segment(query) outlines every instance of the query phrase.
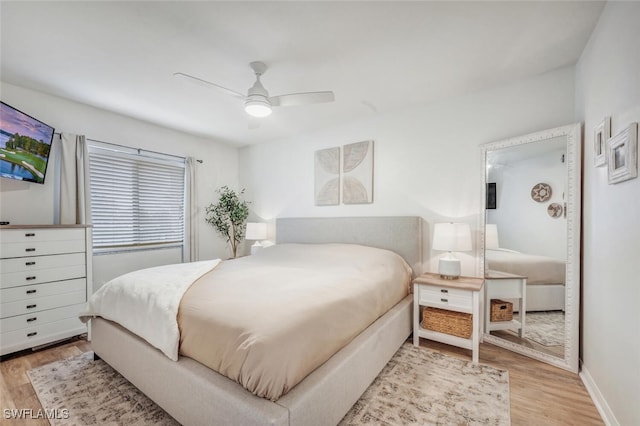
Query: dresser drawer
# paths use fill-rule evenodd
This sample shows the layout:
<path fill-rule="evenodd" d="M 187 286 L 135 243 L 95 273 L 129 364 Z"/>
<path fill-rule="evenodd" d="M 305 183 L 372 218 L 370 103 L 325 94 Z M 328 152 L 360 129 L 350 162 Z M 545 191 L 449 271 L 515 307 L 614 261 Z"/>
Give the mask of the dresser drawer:
<path fill-rule="evenodd" d="M 77 318 L 80 312 L 82 312 L 85 308 L 85 303 L 72 305 L 48 310 L 30 314 L 14 316 L 13 317 L 0 319 L 0 333 L 4 333 L 27 328 L 31 328 L 48 323 L 70 318 Z"/>
<path fill-rule="evenodd" d="M 81 334 L 87 332 L 87 327 L 77 318 L 68 318 L 23 329 L 7 332 L 0 334 L 0 355 L 1 355 L 59 340 Z"/>
<path fill-rule="evenodd" d="M 85 228 L 80 228 L 74 229 L 70 228 L 50 229 L 35 228 L 31 229 L 27 228 L 21 229 L 2 229 L 0 232 L 0 241 L 2 244 L 9 243 L 23 243 L 42 242 L 63 241 L 76 240 L 85 242 Z"/>
<path fill-rule="evenodd" d="M 17 301 L 0 304 L 0 317 L 5 318 L 17 315 L 22 315 L 60 307 L 86 302 L 86 290 L 83 291 L 59 294 L 50 296 L 37 297 L 30 300 Z"/>
<path fill-rule="evenodd" d="M 86 277 L 86 266 L 84 264 L 75 266 L 56 268 L 44 269 L 37 271 L 26 271 L 11 273 L 2 273 L 0 277 L 0 288 L 4 289 L 21 286 L 57 281 Z"/>
<path fill-rule="evenodd" d="M 39 256 L 4 259 L 0 259 L 0 271 L 2 274 L 15 272 L 30 271 L 36 271 L 46 269 L 65 267 L 70 266 L 85 265 L 86 259 L 86 255 L 83 253 L 74 253 L 70 254 L 65 254 L 45 256 Z"/>
<path fill-rule="evenodd" d="M 419 288 L 419 303 L 422 305 L 427 305 L 447 309 L 457 310 L 470 313 L 473 305 L 473 296 L 471 291 L 468 291 L 443 287 L 420 285 Z"/>
<path fill-rule="evenodd" d="M 0 300 L 3 304 L 23 300 L 33 300 L 39 297 L 50 296 L 58 294 L 82 291 L 86 290 L 86 279 L 84 278 L 79 279 L 51 282 L 42 284 L 8 288 L 0 290 Z"/>
<path fill-rule="evenodd" d="M 0 244 L 0 258 L 13 258 L 29 256 L 39 256 L 57 254 L 85 252 L 85 240 L 61 240 L 59 241 L 47 241 L 19 242 L 13 243 L 9 242 Z"/>

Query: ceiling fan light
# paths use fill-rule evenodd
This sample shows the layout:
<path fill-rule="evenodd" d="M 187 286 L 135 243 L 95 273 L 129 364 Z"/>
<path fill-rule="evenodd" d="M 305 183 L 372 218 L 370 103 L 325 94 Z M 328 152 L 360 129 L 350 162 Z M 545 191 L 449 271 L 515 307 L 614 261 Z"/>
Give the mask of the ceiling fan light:
<path fill-rule="evenodd" d="M 248 99 L 245 103 L 245 109 L 246 113 L 254 117 L 265 117 L 269 116 L 272 112 L 272 108 L 268 100 L 264 99 L 259 99 L 254 98 L 252 99 Z"/>

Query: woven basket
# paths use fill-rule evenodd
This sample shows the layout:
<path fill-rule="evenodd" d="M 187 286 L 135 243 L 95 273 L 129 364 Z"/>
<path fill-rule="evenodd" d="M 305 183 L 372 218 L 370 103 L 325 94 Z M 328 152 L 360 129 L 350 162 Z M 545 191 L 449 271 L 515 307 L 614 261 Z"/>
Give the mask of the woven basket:
<path fill-rule="evenodd" d="M 492 299 L 491 301 L 490 322 L 511 321 L 513 318 L 513 303 L 497 299 Z"/>
<path fill-rule="evenodd" d="M 426 329 L 443 333 L 463 338 L 470 338 L 472 333 L 472 314 L 447 310 L 431 307 L 424 307 L 422 315 L 422 327 Z"/>

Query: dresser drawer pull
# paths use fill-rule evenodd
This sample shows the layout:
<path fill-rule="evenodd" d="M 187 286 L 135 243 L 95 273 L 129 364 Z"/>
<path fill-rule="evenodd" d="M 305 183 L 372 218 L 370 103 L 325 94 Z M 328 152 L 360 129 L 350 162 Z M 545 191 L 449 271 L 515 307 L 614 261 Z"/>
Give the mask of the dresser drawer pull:
<path fill-rule="evenodd" d="M 36 278 L 36 276 L 30 276 L 26 277 L 27 282 L 28 281 L 37 279 Z"/>
<path fill-rule="evenodd" d="M 441 289 L 440 291 L 443 293 L 448 293 L 448 290 L 446 289 Z"/>
<path fill-rule="evenodd" d="M 34 248 L 26 248 L 25 251 L 28 252 L 34 252 L 37 250 Z"/>
<path fill-rule="evenodd" d="M 439 299 L 442 301 L 440 302 L 444 302 L 447 303 L 448 301 L 448 299 L 443 298 Z"/>
<path fill-rule="evenodd" d="M 35 289 L 30 289 L 32 290 L 28 290 L 27 289 L 26 294 L 34 294 L 38 291 Z"/>
<path fill-rule="evenodd" d="M 31 309 L 36 308 L 37 305 L 35 304 L 30 304 L 32 305 L 28 305 L 27 304 L 26 309 Z"/>
<path fill-rule="evenodd" d="M 25 266 L 31 266 L 36 265 L 36 262 L 34 261 L 28 261 L 30 262 L 25 262 Z"/>
<path fill-rule="evenodd" d="M 29 322 L 32 322 L 37 320 L 37 317 L 30 317 L 32 318 L 29 318 L 25 321 Z"/>
<path fill-rule="evenodd" d="M 38 334 L 36 333 L 38 332 L 30 332 L 32 333 L 28 333 L 27 336 L 28 337 L 32 337 Z"/>
<path fill-rule="evenodd" d="M 25 237 L 35 237 L 36 234 L 34 233 L 27 233 L 26 232 Z"/>

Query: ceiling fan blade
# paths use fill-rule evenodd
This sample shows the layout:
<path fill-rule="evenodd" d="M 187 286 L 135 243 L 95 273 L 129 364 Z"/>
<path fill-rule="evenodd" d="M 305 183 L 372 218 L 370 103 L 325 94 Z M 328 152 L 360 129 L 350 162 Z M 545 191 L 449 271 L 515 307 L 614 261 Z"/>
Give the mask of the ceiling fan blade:
<path fill-rule="evenodd" d="M 172 75 L 186 80 L 209 88 L 213 87 L 223 91 L 230 95 L 243 100 L 245 99 L 245 95 L 228 88 L 188 74 L 180 72 L 177 72 Z"/>
<path fill-rule="evenodd" d="M 276 96 L 269 98 L 271 102 L 272 106 L 293 106 L 320 103 L 333 102 L 335 98 L 333 91 L 323 91 L 321 92 L 311 92 L 288 94 Z"/>

